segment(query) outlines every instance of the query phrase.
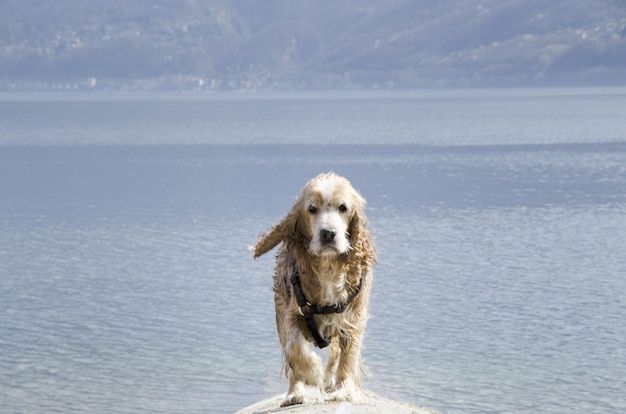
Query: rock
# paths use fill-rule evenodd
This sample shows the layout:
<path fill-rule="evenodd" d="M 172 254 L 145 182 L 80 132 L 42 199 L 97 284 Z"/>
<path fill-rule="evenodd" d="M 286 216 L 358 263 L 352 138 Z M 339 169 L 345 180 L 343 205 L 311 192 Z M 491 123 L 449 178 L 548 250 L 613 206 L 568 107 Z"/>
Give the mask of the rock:
<path fill-rule="evenodd" d="M 306 403 L 287 407 L 279 407 L 285 397 L 285 394 L 277 395 L 251 405 L 235 413 L 238 414 L 269 414 L 273 413 L 288 414 L 367 414 L 382 413 L 405 414 L 436 414 L 439 412 L 429 409 L 420 407 L 407 403 L 393 400 L 382 397 L 370 391 L 364 390 L 362 399 L 357 402 L 326 402 L 322 394 L 318 391 L 312 388 L 307 390 L 306 399 Z"/>

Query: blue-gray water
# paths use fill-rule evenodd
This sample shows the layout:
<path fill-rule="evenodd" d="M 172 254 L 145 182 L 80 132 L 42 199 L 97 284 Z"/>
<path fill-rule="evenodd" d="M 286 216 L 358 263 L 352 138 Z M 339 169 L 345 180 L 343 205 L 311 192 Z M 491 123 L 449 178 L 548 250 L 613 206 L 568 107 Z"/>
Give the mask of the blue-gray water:
<path fill-rule="evenodd" d="M 529 90 L 209 96 L 0 96 L 0 411 L 11 413 L 145 413 L 228 413 L 288 388 L 281 376 L 281 355 L 275 334 L 271 287 L 272 255 L 253 261 L 247 247 L 287 211 L 304 182 L 321 171 L 333 170 L 348 177 L 367 199 L 369 220 L 380 252 L 363 355 L 372 374 L 365 385 L 380 394 L 452 413 L 523 412 L 548 413 L 578 412 L 615 413 L 626 409 L 626 90 Z"/>

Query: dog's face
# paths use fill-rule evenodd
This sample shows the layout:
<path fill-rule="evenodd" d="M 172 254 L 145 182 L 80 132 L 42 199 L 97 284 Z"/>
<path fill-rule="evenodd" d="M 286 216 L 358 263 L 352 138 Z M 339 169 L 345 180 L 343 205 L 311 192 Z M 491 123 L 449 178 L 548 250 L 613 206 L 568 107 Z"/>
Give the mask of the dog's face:
<path fill-rule="evenodd" d="M 350 224 L 357 208 L 362 208 L 363 200 L 352 187 L 347 180 L 333 174 L 325 174 L 318 177 L 308 183 L 301 195 L 301 207 L 304 211 L 300 214 L 305 223 L 306 231 L 310 237 L 309 251 L 314 255 L 329 256 L 344 254 L 351 250 L 350 239 Z"/>
<path fill-rule="evenodd" d="M 306 184 L 289 214 L 279 223 L 259 239 L 254 249 L 254 257 L 256 258 L 270 250 L 282 241 L 289 241 L 294 246 L 305 249 L 310 255 L 317 256 L 332 257 L 367 250 L 373 257 L 374 253 L 369 234 L 365 226 L 366 222 L 364 214 L 365 201 L 351 185 L 348 180 L 333 173 L 319 174 Z"/>

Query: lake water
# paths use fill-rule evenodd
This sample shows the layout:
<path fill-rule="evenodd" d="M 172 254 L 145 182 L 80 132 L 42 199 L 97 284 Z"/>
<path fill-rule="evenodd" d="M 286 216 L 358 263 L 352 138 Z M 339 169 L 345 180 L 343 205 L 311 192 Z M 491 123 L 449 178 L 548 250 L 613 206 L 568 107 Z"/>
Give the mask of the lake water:
<path fill-rule="evenodd" d="M 368 201 L 368 218 L 379 252 L 363 356 L 371 372 L 365 386 L 385 396 L 452 413 L 614 413 L 626 411 L 626 89 L 583 89 L 579 90 L 518 90 L 310 93 L 239 95 L 170 95 L 0 96 L 0 411 L 10 413 L 228 413 L 287 389 L 287 381 L 281 377 L 281 354 L 275 332 L 271 287 L 272 253 L 254 262 L 247 248 L 288 210 L 304 182 L 320 172 L 331 170 L 348 177 Z"/>

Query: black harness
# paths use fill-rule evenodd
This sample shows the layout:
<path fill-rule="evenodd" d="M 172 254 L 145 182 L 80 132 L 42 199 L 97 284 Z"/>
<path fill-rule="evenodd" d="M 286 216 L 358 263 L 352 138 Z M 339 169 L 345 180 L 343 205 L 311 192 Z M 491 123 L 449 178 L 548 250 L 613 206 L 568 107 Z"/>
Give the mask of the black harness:
<path fill-rule="evenodd" d="M 343 313 L 349 305 L 359 293 L 363 282 L 363 276 L 360 280 L 356 290 L 351 293 L 346 302 L 340 304 L 323 306 L 311 304 L 306 298 L 302 290 L 298 269 L 295 265 L 290 279 L 294 294 L 299 307 L 300 314 L 304 317 L 310 332 L 319 348 L 325 348 L 331 343 L 320 334 L 313 315 L 324 315 L 336 313 Z"/>

